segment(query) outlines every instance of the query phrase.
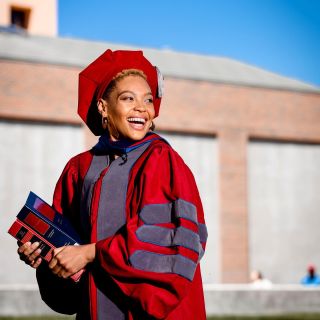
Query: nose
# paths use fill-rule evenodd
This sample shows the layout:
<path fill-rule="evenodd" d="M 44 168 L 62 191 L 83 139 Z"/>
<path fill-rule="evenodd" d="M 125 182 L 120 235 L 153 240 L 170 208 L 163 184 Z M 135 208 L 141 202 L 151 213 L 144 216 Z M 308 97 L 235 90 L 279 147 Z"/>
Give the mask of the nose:
<path fill-rule="evenodd" d="M 135 110 L 142 112 L 146 111 L 146 107 L 144 101 L 142 101 L 136 100 L 135 105 Z"/>

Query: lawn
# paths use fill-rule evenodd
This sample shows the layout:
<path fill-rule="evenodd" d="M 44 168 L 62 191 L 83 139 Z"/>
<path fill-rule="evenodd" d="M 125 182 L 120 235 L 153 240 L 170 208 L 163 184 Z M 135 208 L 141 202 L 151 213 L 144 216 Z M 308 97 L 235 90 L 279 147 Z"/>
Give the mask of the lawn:
<path fill-rule="evenodd" d="M 320 314 L 292 314 L 288 315 L 270 316 L 220 316 L 210 317 L 206 319 L 208 320 L 320 320 Z"/>

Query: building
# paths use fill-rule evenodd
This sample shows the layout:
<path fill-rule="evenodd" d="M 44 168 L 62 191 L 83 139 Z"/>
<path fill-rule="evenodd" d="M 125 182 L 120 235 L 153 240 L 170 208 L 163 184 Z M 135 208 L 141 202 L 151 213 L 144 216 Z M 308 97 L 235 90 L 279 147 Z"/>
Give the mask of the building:
<path fill-rule="evenodd" d="M 36 0 L 2 0 L 0 3 L 0 26 L 3 28 L 7 28 L 13 31 L 20 32 L 28 32 L 28 34 L 36 35 L 53 36 L 57 36 L 57 0 L 51 0 L 40 1 Z"/>
<path fill-rule="evenodd" d="M 320 88 L 223 57 L 206 56 L 143 48 L 147 57 L 160 68 L 165 77 L 165 93 L 156 127 L 180 153 L 194 172 L 204 204 L 209 236 L 206 255 L 202 263 L 204 284 L 248 283 L 250 270 L 259 269 L 275 283 L 298 283 L 305 271 L 306 265 L 311 262 L 320 267 L 320 257 L 317 245 L 320 240 L 318 229 L 320 204 L 318 193 L 320 186 Z M 96 138 L 83 125 L 76 113 L 78 72 L 106 49 L 139 49 L 114 44 L 53 37 L 48 31 L 47 36 L 6 32 L 1 32 L 0 37 L 0 122 L 1 160 L 0 200 L 3 213 L 0 217 L 2 249 L 6 257 L 0 271 L 0 284 L 10 288 L 35 285 L 34 270 L 27 268 L 17 260 L 15 241 L 5 233 L 18 211 L 23 205 L 29 190 L 35 191 L 50 203 L 55 182 L 69 157 L 95 144 Z"/>

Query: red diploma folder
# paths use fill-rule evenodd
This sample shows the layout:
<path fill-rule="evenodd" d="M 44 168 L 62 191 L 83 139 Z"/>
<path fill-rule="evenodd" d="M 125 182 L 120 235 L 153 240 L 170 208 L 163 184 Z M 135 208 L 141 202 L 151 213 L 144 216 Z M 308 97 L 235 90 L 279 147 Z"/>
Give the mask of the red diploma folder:
<path fill-rule="evenodd" d="M 79 236 L 68 219 L 54 209 L 38 196 L 32 192 L 30 192 L 25 204 L 18 214 L 15 220 L 7 232 L 22 243 L 31 242 L 39 242 L 39 247 L 41 250 L 41 257 L 48 262 L 52 259 L 52 251 L 56 248 L 67 245 L 78 245 L 82 243 Z M 73 280 L 78 282 L 84 270 L 81 270 L 70 277 Z"/>

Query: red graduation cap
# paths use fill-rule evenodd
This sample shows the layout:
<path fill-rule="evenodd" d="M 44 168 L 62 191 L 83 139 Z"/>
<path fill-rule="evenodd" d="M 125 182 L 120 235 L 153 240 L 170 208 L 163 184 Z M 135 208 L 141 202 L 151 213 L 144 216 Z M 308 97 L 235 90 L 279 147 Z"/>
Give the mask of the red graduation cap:
<path fill-rule="evenodd" d="M 107 87 L 113 78 L 121 71 L 127 69 L 137 69 L 143 71 L 147 78 L 147 81 L 151 89 L 154 101 L 155 116 L 158 116 L 162 95 L 162 83 L 163 79 L 159 69 L 151 64 L 143 55 L 143 51 L 130 51 L 124 50 L 112 51 L 109 49 L 101 55 L 84 69 L 79 75 L 78 100 L 78 113 L 83 120 L 95 135 L 101 135 L 103 132 L 101 117 L 97 109 L 97 100 L 101 98 Z"/>

